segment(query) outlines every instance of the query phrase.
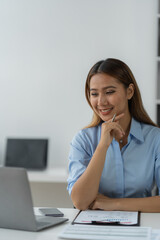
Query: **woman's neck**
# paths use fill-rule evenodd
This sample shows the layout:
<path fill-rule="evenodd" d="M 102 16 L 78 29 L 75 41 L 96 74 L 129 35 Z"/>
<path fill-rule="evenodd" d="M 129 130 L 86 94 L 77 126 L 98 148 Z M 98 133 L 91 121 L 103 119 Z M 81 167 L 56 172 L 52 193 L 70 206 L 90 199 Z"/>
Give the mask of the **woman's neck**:
<path fill-rule="evenodd" d="M 123 129 L 126 134 L 128 133 L 129 134 L 131 122 L 131 117 L 130 113 L 125 115 L 124 116 L 120 121 L 119 119 L 119 123 Z"/>
<path fill-rule="evenodd" d="M 120 121 L 119 122 L 119 123 L 122 127 L 125 133 L 124 137 L 120 139 L 117 139 L 118 143 L 119 141 L 120 149 L 127 144 L 129 132 L 130 132 L 131 120 L 131 116 L 129 113 L 129 115 L 125 117 L 125 120 L 124 118 Z"/>

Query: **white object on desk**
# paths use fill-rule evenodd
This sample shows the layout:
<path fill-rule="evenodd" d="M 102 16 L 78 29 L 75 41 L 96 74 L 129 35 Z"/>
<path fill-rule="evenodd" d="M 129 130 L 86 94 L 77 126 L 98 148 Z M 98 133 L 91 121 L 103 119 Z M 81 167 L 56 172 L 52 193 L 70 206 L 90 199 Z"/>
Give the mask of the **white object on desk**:
<path fill-rule="evenodd" d="M 68 239 L 79 239 L 98 240 L 146 240 L 150 240 L 151 234 L 151 228 L 143 227 L 132 227 L 108 226 L 101 226 L 77 224 L 73 225 L 70 225 L 65 228 L 58 236 L 61 238 Z"/>
<path fill-rule="evenodd" d="M 132 225 L 139 225 L 138 222 L 138 212 L 119 211 L 111 211 L 93 210 L 87 210 L 83 211 L 80 211 L 80 212 L 75 219 L 73 223 L 79 224 L 77 223 L 89 224 L 93 222 L 93 221 L 98 222 L 106 223 L 115 222 L 119 222 L 119 224 Z"/>
<path fill-rule="evenodd" d="M 152 229 L 151 234 L 151 240 L 160 240 L 160 229 Z"/>

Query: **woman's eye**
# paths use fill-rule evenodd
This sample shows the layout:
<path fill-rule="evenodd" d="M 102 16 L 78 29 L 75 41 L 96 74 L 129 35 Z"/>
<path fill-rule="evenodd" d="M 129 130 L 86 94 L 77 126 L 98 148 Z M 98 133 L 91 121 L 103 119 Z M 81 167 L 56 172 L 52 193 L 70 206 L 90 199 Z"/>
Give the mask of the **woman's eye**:
<path fill-rule="evenodd" d="M 95 93 L 91 93 L 91 96 L 97 96 L 99 94 Z"/>
<path fill-rule="evenodd" d="M 106 94 L 111 94 L 115 93 L 115 91 L 107 91 Z"/>

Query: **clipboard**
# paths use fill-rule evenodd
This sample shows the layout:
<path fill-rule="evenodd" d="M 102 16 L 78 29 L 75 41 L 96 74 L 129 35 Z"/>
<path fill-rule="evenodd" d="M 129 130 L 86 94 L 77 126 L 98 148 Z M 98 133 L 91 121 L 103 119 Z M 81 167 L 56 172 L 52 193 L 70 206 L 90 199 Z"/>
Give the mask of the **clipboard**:
<path fill-rule="evenodd" d="M 140 226 L 140 212 L 138 211 L 134 212 L 128 211 L 113 211 L 95 210 L 86 210 L 84 211 L 80 210 L 72 222 L 72 224 L 79 224 L 98 225 L 103 225 L 130 226 Z"/>

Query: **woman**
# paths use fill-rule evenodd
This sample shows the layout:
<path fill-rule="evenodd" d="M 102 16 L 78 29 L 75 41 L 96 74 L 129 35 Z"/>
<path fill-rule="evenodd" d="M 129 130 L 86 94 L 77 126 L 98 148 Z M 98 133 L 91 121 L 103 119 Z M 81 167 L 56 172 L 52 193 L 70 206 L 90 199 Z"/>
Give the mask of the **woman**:
<path fill-rule="evenodd" d="M 152 196 L 151 192 L 156 181 L 156 183 L 160 192 L 160 129 L 152 121 L 144 109 L 138 87 L 135 79 L 131 71 L 127 65 L 121 61 L 116 59 L 107 59 L 97 63 L 91 68 L 86 81 L 86 98 L 94 113 L 92 123 L 77 134 L 72 140 L 69 158 L 69 167 L 68 190 L 73 202 L 74 206 L 79 209 L 84 210 L 88 208 L 92 209 L 137 211 L 148 212 L 160 212 L 160 196 Z"/>

